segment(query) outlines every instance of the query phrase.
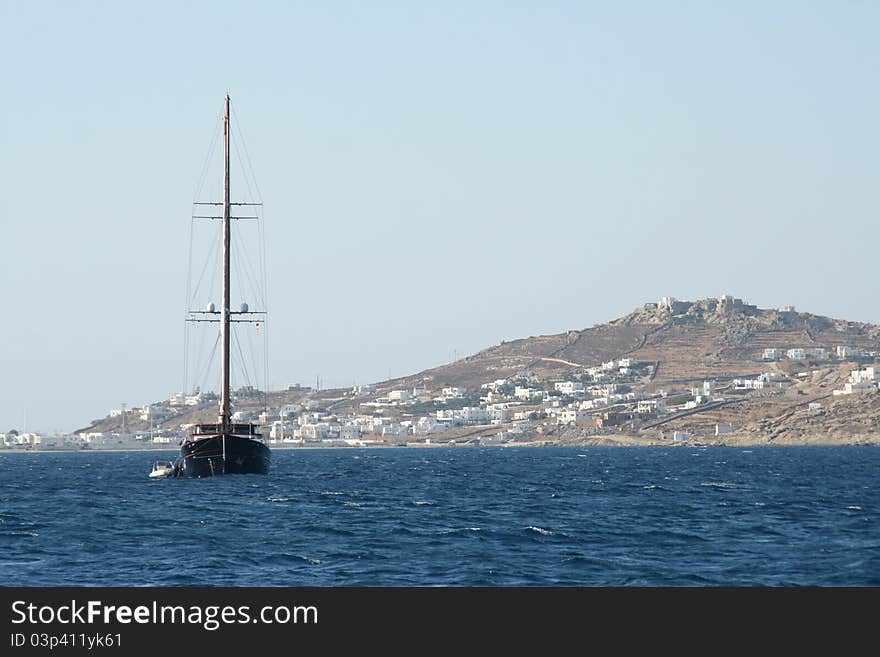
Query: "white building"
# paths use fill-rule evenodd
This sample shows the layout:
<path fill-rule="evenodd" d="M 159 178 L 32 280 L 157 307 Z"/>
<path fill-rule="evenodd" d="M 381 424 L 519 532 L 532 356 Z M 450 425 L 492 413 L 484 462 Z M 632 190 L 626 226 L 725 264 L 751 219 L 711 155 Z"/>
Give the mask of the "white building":
<path fill-rule="evenodd" d="M 465 406 L 464 408 L 454 411 L 447 411 L 452 414 L 453 422 L 460 424 L 475 424 L 489 421 L 489 411 L 484 408 L 479 408 L 475 406 Z M 439 421 L 441 411 L 437 411 L 437 418 Z"/>
<path fill-rule="evenodd" d="M 585 391 L 585 387 L 583 383 L 574 381 L 564 381 L 560 382 L 556 382 L 554 385 L 555 390 L 570 396 L 582 396 Z"/>
<path fill-rule="evenodd" d="M 715 427 L 715 436 L 731 433 L 733 430 L 731 423 L 718 423 Z"/>
<path fill-rule="evenodd" d="M 668 310 L 672 310 L 676 301 L 678 301 L 673 297 L 669 297 L 663 296 L 660 300 L 658 304 L 658 308 L 662 310 L 664 309 Z"/>
<path fill-rule="evenodd" d="M 489 410 L 477 407 L 465 407 L 458 410 L 441 409 L 436 412 L 436 420 L 447 425 L 457 426 L 463 424 L 487 423 L 490 419 L 490 414 Z"/>
<path fill-rule="evenodd" d="M 495 404 L 487 408 L 488 420 L 494 423 L 502 423 L 506 422 L 509 416 L 509 410 L 504 404 Z"/>
<path fill-rule="evenodd" d="M 514 392 L 514 396 L 516 399 L 529 400 L 543 397 L 543 392 L 542 390 L 529 387 L 516 386 Z"/>
<path fill-rule="evenodd" d="M 465 388 L 461 387 L 444 387 L 442 390 L 442 395 L 447 398 L 461 398 L 465 396 L 467 392 Z"/>
<path fill-rule="evenodd" d="M 413 435 L 425 436 L 446 431 L 450 426 L 446 423 L 442 423 L 430 417 L 421 417 L 418 421 L 413 424 Z"/>
<path fill-rule="evenodd" d="M 201 392 L 194 394 L 185 396 L 184 402 L 186 406 L 198 406 L 204 401 L 204 397 Z"/>
<path fill-rule="evenodd" d="M 844 394 L 850 394 L 872 390 L 876 390 L 877 386 L 874 382 L 860 382 L 858 383 L 846 383 L 844 387 Z"/>
<path fill-rule="evenodd" d="M 846 383 L 843 390 L 833 390 L 832 394 L 836 396 L 841 395 L 847 395 L 876 389 L 878 385 L 877 381 L 880 380 L 880 367 L 873 366 L 858 370 L 852 370 L 850 373 L 849 382 Z"/>
<path fill-rule="evenodd" d="M 361 427 L 354 425 L 341 426 L 339 433 L 339 438 L 346 441 L 353 440 L 357 440 L 361 438 L 362 432 Z"/>
<path fill-rule="evenodd" d="M 412 398 L 412 394 L 407 390 L 393 390 L 388 393 L 387 398 L 391 401 L 396 401 L 401 402 L 408 401 Z"/>
<path fill-rule="evenodd" d="M 576 409 L 566 409 L 557 414 L 557 424 L 573 424 L 583 422 L 588 422 L 590 419 L 590 414 L 584 411 Z"/>
<path fill-rule="evenodd" d="M 814 358 L 818 360 L 825 360 L 828 358 L 828 354 L 825 348 L 817 347 L 811 349 L 811 353 Z"/>
<path fill-rule="evenodd" d="M 779 360 L 782 356 L 782 351 L 777 348 L 764 348 L 762 358 L 764 360 Z"/>
<path fill-rule="evenodd" d="M 296 427 L 295 423 L 287 422 L 283 421 L 276 421 L 272 422 L 269 434 L 269 438 L 276 441 L 280 441 L 293 436 Z"/>
<path fill-rule="evenodd" d="M 508 383 L 507 379 L 499 379 L 489 383 L 485 383 L 481 385 L 481 390 L 485 390 L 489 391 L 496 392 Z"/>
<path fill-rule="evenodd" d="M 152 419 L 153 422 L 161 422 L 175 415 L 175 412 L 171 409 L 165 406 L 153 405 L 146 405 L 140 412 L 139 416 L 141 421 L 148 422 Z"/>
<path fill-rule="evenodd" d="M 592 397 L 599 398 L 606 398 L 616 393 L 618 389 L 617 384 L 611 383 L 606 385 L 596 386 L 591 386 L 589 390 Z"/>
<path fill-rule="evenodd" d="M 665 400 L 656 398 L 654 399 L 639 400 L 637 406 L 637 413 L 643 414 L 659 412 L 665 410 Z"/>
<path fill-rule="evenodd" d="M 296 421 L 301 427 L 309 424 L 313 424 L 318 423 L 325 414 L 320 412 L 310 412 L 308 413 L 304 413 L 300 415 L 296 418 Z"/>
<path fill-rule="evenodd" d="M 852 370 L 850 376 L 850 381 L 854 383 L 868 382 L 872 382 L 880 380 L 880 369 L 876 366 L 871 366 L 858 370 Z"/>
<path fill-rule="evenodd" d="M 11 432 L 7 434 L 0 434 L 0 444 L 6 447 L 16 447 L 39 446 L 42 441 L 42 435 L 31 433 L 22 433 L 20 434 Z"/>
<path fill-rule="evenodd" d="M 294 437 L 309 440 L 321 440 L 329 438 L 330 434 L 330 425 L 324 422 L 316 424 L 307 424 L 294 431 Z"/>
<path fill-rule="evenodd" d="M 855 357 L 860 355 L 860 350 L 854 347 L 838 345 L 836 348 L 836 353 L 837 357 L 843 359 Z"/>
<path fill-rule="evenodd" d="M 169 398 L 168 402 L 170 406 L 174 407 L 185 406 L 186 400 L 186 395 L 183 393 L 176 393 Z"/>
<path fill-rule="evenodd" d="M 386 425 L 382 427 L 381 434 L 383 436 L 401 436 L 409 434 L 409 428 L 401 424 L 395 423 L 394 424 Z"/>
<path fill-rule="evenodd" d="M 801 348 L 794 348 L 787 350 L 786 355 L 789 359 L 794 360 L 802 360 L 806 358 L 806 353 L 805 349 Z"/>

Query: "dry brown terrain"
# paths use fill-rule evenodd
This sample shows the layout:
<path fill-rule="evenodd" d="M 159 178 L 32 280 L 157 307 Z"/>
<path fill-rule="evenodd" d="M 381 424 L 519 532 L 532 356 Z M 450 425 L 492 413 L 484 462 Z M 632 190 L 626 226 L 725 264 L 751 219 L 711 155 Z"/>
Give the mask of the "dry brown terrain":
<path fill-rule="evenodd" d="M 880 420 L 880 393 L 876 390 L 853 395 L 832 397 L 831 390 L 842 387 L 851 369 L 875 362 L 880 352 L 880 326 L 796 312 L 757 308 L 735 300 L 706 299 L 694 302 L 679 302 L 672 308 L 643 307 L 612 322 L 582 330 L 504 342 L 457 361 L 408 376 L 381 382 L 369 397 L 354 398 L 349 390 L 302 390 L 270 393 L 265 400 L 272 409 L 289 403 L 326 409 L 339 414 L 359 412 L 360 403 L 395 389 L 421 387 L 436 391 L 445 386 L 460 386 L 476 393 L 481 384 L 528 370 L 540 381 L 582 377 L 586 369 L 623 356 L 642 364 L 649 374 L 632 383 L 632 390 L 684 392 L 708 379 L 722 385 L 735 377 L 753 377 L 763 372 L 776 371 L 796 382 L 784 391 L 751 391 L 740 396 L 725 394 L 725 404 L 652 427 L 643 423 L 598 431 L 592 426 L 558 430 L 551 421 L 536 425 L 530 439 L 567 443 L 616 444 L 670 444 L 673 430 L 690 432 L 699 442 L 737 444 L 876 443 Z M 832 355 L 830 359 L 762 361 L 764 348 L 797 349 L 822 347 Z M 214 405 L 190 410 L 185 418 L 175 418 L 173 423 L 214 420 Z M 837 345 L 861 349 L 862 356 L 842 362 L 834 357 Z M 716 423 L 731 422 L 735 432 L 716 438 L 713 433 Z M 263 399 L 240 400 L 235 404 L 238 409 L 259 408 Z M 94 425 L 91 430 L 113 430 L 119 419 L 106 419 Z M 811 401 L 823 404 L 820 410 L 807 410 Z M 479 429 L 468 432 L 471 437 L 479 435 Z"/>

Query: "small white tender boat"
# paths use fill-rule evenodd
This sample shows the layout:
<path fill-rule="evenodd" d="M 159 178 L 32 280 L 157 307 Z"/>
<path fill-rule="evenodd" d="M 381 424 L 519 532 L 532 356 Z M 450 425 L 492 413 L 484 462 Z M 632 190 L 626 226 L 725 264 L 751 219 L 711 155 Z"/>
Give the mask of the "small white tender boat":
<path fill-rule="evenodd" d="M 169 461 L 157 461 L 153 464 L 153 468 L 149 474 L 149 478 L 157 478 L 173 476 L 175 472 L 175 467 L 173 462 Z"/>

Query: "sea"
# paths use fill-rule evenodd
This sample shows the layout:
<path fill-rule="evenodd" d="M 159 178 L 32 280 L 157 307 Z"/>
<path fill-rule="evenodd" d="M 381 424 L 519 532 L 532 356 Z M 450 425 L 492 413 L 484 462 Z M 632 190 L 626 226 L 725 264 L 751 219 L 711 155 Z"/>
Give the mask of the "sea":
<path fill-rule="evenodd" d="M 569 447 L 340 448 L 275 450 L 270 474 L 191 479 L 148 479 L 153 460 L 177 456 L 175 452 L 0 452 L 0 584 L 7 586 L 523 586 L 872 587 L 880 585 L 880 449 L 873 446 L 825 447 L 677 447 L 667 448 Z"/>

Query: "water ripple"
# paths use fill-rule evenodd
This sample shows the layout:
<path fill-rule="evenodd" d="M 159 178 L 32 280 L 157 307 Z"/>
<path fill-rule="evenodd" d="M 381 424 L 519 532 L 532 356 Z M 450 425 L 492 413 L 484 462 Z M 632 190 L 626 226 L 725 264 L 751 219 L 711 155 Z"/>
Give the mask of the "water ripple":
<path fill-rule="evenodd" d="M 873 483 L 880 468 L 880 450 L 874 448 L 644 449 L 580 448 L 486 448 L 275 451 L 269 477 L 233 476 L 202 480 L 149 480 L 146 476 L 155 453 L 4 453 L 0 483 L 0 538 L 3 585 L 48 586 L 313 586 L 725 586 L 878 586 L 880 489 Z"/>

